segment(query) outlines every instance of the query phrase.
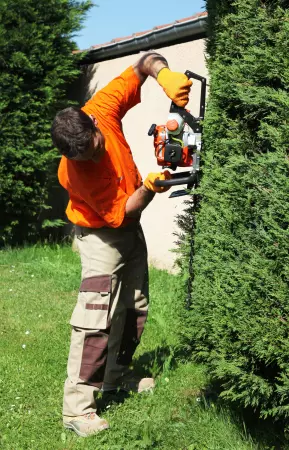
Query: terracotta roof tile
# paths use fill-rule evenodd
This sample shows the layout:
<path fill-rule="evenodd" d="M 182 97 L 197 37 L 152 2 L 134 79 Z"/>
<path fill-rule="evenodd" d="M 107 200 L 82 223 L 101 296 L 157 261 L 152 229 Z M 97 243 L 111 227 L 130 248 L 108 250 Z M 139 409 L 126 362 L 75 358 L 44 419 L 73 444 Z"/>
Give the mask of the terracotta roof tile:
<path fill-rule="evenodd" d="M 95 48 L 100 48 L 111 44 L 111 42 L 106 42 L 106 43 L 94 45 L 93 45 L 89 48 L 97 49 Z"/>
<path fill-rule="evenodd" d="M 134 32 L 132 36 L 135 37 L 141 36 L 146 34 L 150 32 L 152 30 L 148 30 L 144 31 L 135 33 Z"/>
<path fill-rule="evenodd" d="M 207 12 L 201 12 L 203 13 L 199 13 L 189 17 L 181 19 L 175 21 L 175 23 L 181 23 L 191 20 L 195 18 L 201 17 L 205 17 L 207 16 Z"/>
<path fill-rule="evenodd" d="M 132 37 L 130 34 L 130 36 L 115 38 L 111 40 L 111 43 L 118 42 L 125 40 L 127 40 L 131 38 Z"/>
<path fill-rule="evenodd" d="M 172 25 L 174 23 L 168 23 L 170 24 L 166 24 L 153 27 L 152 31 L 153 30 L 156 30 L 168 27 Z M 151 31 L 150 29 L 149 31 Z"/>

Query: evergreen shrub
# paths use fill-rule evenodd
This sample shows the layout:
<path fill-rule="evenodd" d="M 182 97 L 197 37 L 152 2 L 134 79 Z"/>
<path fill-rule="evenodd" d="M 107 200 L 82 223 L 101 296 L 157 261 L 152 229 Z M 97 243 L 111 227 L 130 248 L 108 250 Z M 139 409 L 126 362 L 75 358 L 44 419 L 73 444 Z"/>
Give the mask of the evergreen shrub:
<path fill-rule="evenodd" d="M 227 1 L 206 0 L 209 17 L 207 49 L 210 80 L 210 93 L 204 125 L 204 147 L 202 179 L 199 190 L 201 205 L 195 218 L 192 301 L 186 333 L 194 358 L 207 363 L 213 378 L 221 383 L 223 397 L 240 405 L 254 407 L 262 417 L 288 418 L 289 414 L 289 162 L 289 1 L 268 1 L 247 0 Z M 183 267 L 188 268 L 188 247 Z M 185 233 L 188 241 L 188 225 Z"/>
<path fill-rule="evenodd" d="M 51 208 L 48 202 L 49 191 L 56 185 L 56 174 L 59 157 L 51 142 L 50 129 L 54 115 L 58 110 L 68 106 L 67 91 L 70 84 L 80 74 L 77 64 L 78 56 L 71 53 L 77 48 L 73 40 L 73 34 L 80 29 L 85 13 L 91 6 L 90 0 L 81 1 L 69 0 L 2 0 L 0 4 L 0 87 L 1 91 L 0 104 L 0 206 L 1 213 L 0 228 L 0 243 L 5 245 L 38 239 L 43 228 L 56 226 L 62 224 L 58 217 L 49 217 L 45 212 Z"/>

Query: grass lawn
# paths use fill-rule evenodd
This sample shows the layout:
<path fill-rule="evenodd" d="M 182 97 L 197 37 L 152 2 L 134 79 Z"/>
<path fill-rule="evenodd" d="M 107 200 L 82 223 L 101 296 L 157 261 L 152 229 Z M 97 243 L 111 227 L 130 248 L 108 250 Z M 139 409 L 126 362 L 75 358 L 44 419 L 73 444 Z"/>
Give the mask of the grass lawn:
<path fill-rule="evenodd" d="M 78 256 L 68 247 L 37 246 L 18 250 L 0 252 L 1 276 L 0 290 L 1 334 L 0 351 L 0 449 L 18 450 L 22 449 L 49 450 L 64 449 L 125 450 L 144 449 L 167 450 L 231 450 L 282 448 L 264 444 L 263 440 L 250 437 L 242 421 L 226 409 L 211 401 L 207 401 L 202 391 L 208 384 L 203 368 L 191 363 L 177 364 L 172 355 L 177 342 L 174 331 L 178 326 L 177 278 L 164 271 L 150 269 L 151 304 L 150 315 L 142 342 L 135 357 L 136 368 L 144 374 L 152 373 L 158 379 L 154 393 L 130 396 L 123 404 L 113 404 L 103 409 L 103 414 L 111 424 L 110 430 L 89 438 L 79 438 L 72 432 L 63 430 L 61 416 L 63 383 L 66 376 L 66 366 L 70 336 L 69 319 L 76 300 L 80 277 L 80 265 Z"/>

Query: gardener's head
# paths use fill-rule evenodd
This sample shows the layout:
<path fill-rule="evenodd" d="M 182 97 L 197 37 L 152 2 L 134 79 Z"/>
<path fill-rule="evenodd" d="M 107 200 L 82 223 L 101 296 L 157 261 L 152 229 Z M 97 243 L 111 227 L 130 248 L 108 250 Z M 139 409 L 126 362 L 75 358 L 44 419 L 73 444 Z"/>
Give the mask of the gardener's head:
<path fill-rule="evenodd" d="M 96 118 L 92 115 L 88 115 L 79 108 L 75 107 L 69 107 L 59 112 L 54 119 L 51 130 L 52 141 L 59 151 L 63 155 L 70 159 L 81 161 L 93 160 L 95 162 L 99 161 L 105 150 L 105 145 L 104 138 L 98 127 Z"/>

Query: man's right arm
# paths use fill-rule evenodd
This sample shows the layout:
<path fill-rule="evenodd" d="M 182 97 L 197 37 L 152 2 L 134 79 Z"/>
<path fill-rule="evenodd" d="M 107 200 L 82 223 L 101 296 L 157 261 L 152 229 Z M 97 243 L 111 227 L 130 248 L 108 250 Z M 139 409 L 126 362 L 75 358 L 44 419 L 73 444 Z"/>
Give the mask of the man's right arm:
<path fill-rule="evenodd" d="M 155 186 L 155 180 L 167 180 L 171 179 L 171 175 L 169 171 L 165 170 L 164 172 L 156 173 L 150 173 L 145 180 L 143 185 L 134 192 L 128 199 L 126 203 L 125 214 L 126 217 L 135 218 L 139 218 L 142 212 L 148 205 L 154 197 L 155 193 L 161 193 L 165 192 L 170 189 L 170 186 L 164 187 Z"/>
<path fill-rule="evenodd" d="M 155 192 L 152 191 L 148 189 L 143 185 L 135 191 L 128 199 L 126 204 L 125 215 L 126 217 L 131 218 L 138 218 L 141 216 L 142 212 L 148 205 L 151 202 L 155 195 Z"/>

